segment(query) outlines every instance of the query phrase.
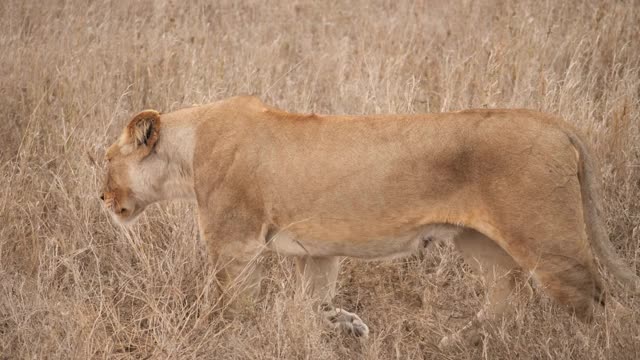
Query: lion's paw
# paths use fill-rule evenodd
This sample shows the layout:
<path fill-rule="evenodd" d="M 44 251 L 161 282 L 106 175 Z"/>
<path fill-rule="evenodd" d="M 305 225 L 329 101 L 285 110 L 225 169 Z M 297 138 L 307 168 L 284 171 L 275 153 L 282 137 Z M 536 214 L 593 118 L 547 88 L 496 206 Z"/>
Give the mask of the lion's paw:
<path fill-rule="evenodd" d="M 443 351 L 459 346 L 461 344 L 462 340 L 458 334 L 453 334 L 446 336 L 442 337 L 442 338 L 438 344 L 438 348 Z"/>
<path fill-rule="evenodd" d="M 466 326 L 457 332 L 447 336 L 444 336 L 438 344 L 438 348 L 442 351 L 449 350 L 456 347 L 467 346 L 478 346 L 482 342 L 483 338 L 483 334 L 473 325 L 476 325 L 471 323 Z"/>
<path fill-rule="evenodd" d="M 359 316 L 354 313 L 349 312 L 339 308 L 335 308 L 333 309 L 324 311 L 324 317 L 327 323 L 335 329 L 338 329 L 345 333 L 358 337 L 367 338 L 369 333 L 369 329 Z"/>

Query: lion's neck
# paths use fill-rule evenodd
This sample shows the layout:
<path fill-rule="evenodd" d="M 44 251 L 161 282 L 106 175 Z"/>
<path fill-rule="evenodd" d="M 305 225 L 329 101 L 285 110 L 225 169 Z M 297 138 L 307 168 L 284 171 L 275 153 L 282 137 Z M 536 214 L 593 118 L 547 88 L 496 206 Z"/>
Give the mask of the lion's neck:
<path fill-rule="evenodd" d="M 161 138 L 158 142 L 156 151 L 159 157 L 164 160 L 165 170 L 162 172 L 165 177 L 158 190 L 161 198 L 157 200 L 173 200 L 180 199 L 195 200 L 195 195 L 193 177 L 194 132 L 193 128 L 184 126 L 163 126 Z"/>

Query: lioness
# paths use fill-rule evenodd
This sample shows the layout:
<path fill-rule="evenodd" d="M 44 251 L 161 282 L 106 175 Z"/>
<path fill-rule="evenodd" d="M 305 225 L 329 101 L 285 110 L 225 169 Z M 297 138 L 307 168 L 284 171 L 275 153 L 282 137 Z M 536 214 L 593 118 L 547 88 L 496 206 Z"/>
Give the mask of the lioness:
<path fill-rule="evenodd" d="M 587 147 L 570 125 L 551 115 L 528 110 L 471 110 L 451 113 L 406 115 L 332 116 L 290 113 L 268 106 L 254 97 L 238 97 L 164 114 L 149 110 L 137 114 L 106 153 L 108 163 L 102 199 L 116 220 L 127 225 L 149 205 L 160 200 L 190 199 L 196 202 L 201 238 L 206 242 L 212 260 L 218 265 L 220 282 L 226 287 L 239 277 L 245 277 L 254 286 L 259 279 L 254 259 L 265 249 L 296 257 L 301 278 L 331 324 L 359 336 L 367 336 L 369 328 L 356 314 L 332 307 L 340 256 L 377 259 L 414 253 L 432 238 L 451 238 L 467 263 L 490 283 L 485 305 L 471 324 L 444 340 L 443 344 L 476 334 L 479 322 L 504 316 L 511 308 L 507 301 L 522 273 L 530 274 L 547 294 L 582 319 L 590 321 L 595 308 L 605 305 L 604 287 L 595 263 L 594 252 L 620 282 L 638 288 L 638 277 L 624 266 L 612 248 L 602 222 L 598 178 Z"/>

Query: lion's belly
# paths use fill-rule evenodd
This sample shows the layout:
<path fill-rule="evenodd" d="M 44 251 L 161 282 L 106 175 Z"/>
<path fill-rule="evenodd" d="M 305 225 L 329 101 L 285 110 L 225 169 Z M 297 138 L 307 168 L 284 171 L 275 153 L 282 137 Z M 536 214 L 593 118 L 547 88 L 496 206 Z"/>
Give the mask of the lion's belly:
<path fill-rule="evenodd" d="M 342 240 L 310 239 L 288 230 L 282 230 L 275 233 L 268 241 L 268 247 L 277 253 L 289 256 L 347 256 L 368 259 L 382 259 L 402 256 L 414 253 L 434 241 L 450 240 L 463 229 L 457 226 L 442 224 L 430 224 L 420 227 L 416 230 L 401 232 L 398 235 L 375 239 L 358 238 L 357 234 L 352 234 L 353 238 Z"/>

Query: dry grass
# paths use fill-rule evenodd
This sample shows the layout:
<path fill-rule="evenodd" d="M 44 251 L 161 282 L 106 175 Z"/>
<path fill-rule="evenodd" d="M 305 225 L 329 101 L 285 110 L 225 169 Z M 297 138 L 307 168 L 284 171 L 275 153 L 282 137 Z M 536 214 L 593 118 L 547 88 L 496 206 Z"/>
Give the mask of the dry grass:
<path fill-rule="evenodd" d="M 112 224 L 96 199 L 102 176 L 87 155 L 99 157 L 133 112 L 149 107 L 165 111 L 243 93 L 257 94 L 270 103 L 290 110 L 332 113 L 432 112 L 475 107 L 527 107 L 559 113 L 585 131 L 594 145 L 605 177 L 607 221 L 612 241 L 632 266 L 640 266 L 640 10 L 636 1 L 523 1 L 518 4 L 500 0 L 442 2 L 410 1 L 321 1 L 271 2 L 223 0 L 214 5 L 202 0 L 188 2 L 152 1 L 57 1 L 7 0 L 0 2 L 0 298 L 0 358 L 191 358 L 376 359 L 404 358 L 640 359 L 640 300 L 621 298 L 637 312 L 629 324 L 599 321 L 590 325 L 578 323 L 541 296 L 519 305 L 516 320 L 488 328 L 489 335 L 478 348 L 439 352 L 435 345 L 441 336 L 468 320 L 481 304 L 482 287 L 448 246 L 439 246 L 423 256 L 390 263 L 345 261 L 336 302 L 358 312 L 373 330 L 366 343 L 325 332 L 304 299 L 296 298 L 290 260 L 271 256 L 265 259 L 270 269 L 261 299 L 232 321 L 221 318 L 210 273 L 189 204 L 154 205 L 130 231 Z"/>

